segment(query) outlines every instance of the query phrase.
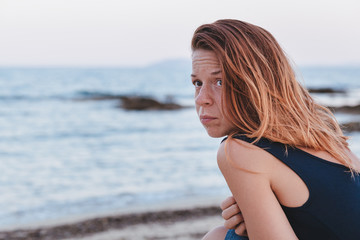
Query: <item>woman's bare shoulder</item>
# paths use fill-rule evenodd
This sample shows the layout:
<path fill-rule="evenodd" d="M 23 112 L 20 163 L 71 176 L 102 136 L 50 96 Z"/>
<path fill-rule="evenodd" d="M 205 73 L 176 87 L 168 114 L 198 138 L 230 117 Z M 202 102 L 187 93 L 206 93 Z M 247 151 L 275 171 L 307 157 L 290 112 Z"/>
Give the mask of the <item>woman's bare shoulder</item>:
<path fill-rule="evenodd" d="M 274 157 L 270 154 L 264 150 L 252 144 L 242 140 L 232 138 L 228 138 L 220 144 L 220 146 L 218 150 L 217 159 L 220 169 L 226 165 L 246 172 L 255 173 L 269 173 L 274 166 Z"/>

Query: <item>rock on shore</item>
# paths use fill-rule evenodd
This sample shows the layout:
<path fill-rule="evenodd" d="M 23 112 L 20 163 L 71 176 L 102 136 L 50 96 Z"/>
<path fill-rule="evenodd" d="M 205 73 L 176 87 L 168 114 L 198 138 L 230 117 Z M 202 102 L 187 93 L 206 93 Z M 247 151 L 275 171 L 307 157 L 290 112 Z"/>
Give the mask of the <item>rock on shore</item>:
<path fill-rule="evenodd" d="M 346 92 L 346 91 L 341 89 L 327 88 L 308 88 L 308 91 L 311 93 L 319 93 L 332 94 L 336 93 L 345 94 Z"/>
<path fill-rule="evenodd" d="M 124 97 L 123 96 L 121 105 L 119 106 L 127 110 L 174 110 L 183 108 L 184 107 L 180 105 L 175 103 L 164 103 L 148 97 L 140 97 L 134 96 L 132 97 Z"/>
<path fill-rule="evenodd" d="M 360 130 L 360 122 L 349 122 L 347 123 L 341 124 L 341 129 L 342 127 L 343 131 L 348 132 L 359 132 Z"/>
<path fill-rule="evenodd" d="M 80 98 L 74 100 L 78 101 L 94 101 L 115 100 L 119 101 L 118 107 L 128 110 L 176 110 L 181 109 L 186 107 L 176 103 L 175 103 L 170 99 L 171 101 L 162 102 L 150 97 L 142 96 L 137 96 L 115 95 L 107 94 L 96 93 Z"/>
<path fill-rule="evenodd" d="M 328 94 L 345 94 L 346 92 L 345 90 L 329 88 L 310 88 L 307 90 L 311 93 L 315 93 Z"/>
<path fill-rule="evenodd" d="M 338 107 L 328 106 L 329 109 L 334 112 L 338 112 L 352 114 L 360 114 L 360 105 L 357 105 L 353 106 L 342 106 Z"/>

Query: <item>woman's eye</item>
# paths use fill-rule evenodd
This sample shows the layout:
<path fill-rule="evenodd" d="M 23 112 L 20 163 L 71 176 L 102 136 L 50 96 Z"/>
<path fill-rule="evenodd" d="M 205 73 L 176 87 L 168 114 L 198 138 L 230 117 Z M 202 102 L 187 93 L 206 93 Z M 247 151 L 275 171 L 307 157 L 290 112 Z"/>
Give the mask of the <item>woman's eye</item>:
<path fill-rule="evenodd" d="M 198 87 L 202 85 L 202 83 L 200 81 L 196 80 L 194 82 L 193 80 L 193 85 L 196 87 Z"/>
<path fill-rule="evenodd" d="M 220 79 L 219 78 L 216 82 L 217 86 L 222 86 L 222 80 Z"/>

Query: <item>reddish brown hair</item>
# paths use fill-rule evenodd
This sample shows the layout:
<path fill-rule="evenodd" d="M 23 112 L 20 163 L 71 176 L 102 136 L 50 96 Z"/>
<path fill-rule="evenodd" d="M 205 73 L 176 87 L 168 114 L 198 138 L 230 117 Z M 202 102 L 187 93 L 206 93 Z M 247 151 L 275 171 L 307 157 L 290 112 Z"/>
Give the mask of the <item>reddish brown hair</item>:
<path fill-rule="evenodd" d="M 225 115 L 237 128 L 235 134 L 240 132 L 251 138 L 259 139 L 263 137 L 295 147 L 311 148 L 318 151 L 322 150 L 328 152 L 334 157 L 350 168 L 351 172 L 357 172 L 348 155 L 348 143 L 332 113 L 326 108 L 315 103 L 305 88 L 298 83 L 293 70 L 284 52 L 273 36 L 267 31 L 262 28 L 242 21 L 227 19 L 203 25 L 196 29 L 192 41 L 192 50 L 202 49 L 214 51 L 218 58 L 222 68 L 223 82 L 222 106 Z"/>

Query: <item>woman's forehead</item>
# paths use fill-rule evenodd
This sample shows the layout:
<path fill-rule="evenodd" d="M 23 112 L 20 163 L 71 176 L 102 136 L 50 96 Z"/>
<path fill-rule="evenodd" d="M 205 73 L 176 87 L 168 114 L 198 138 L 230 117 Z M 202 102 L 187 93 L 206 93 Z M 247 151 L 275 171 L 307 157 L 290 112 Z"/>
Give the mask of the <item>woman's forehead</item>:
<path fill-rule="evenodd" d="M 193 63 L 195 61 L 210 60 L 218 62 L 218 59 L 214 51 L 199 49 L 197 50 L 195 50 L 192 54 L 192 59 Z"/>
<path fill-rule="evenodd" d="M 192 63 L 193 71 L 203 70 L 208 69 L 212 69 L 212 70 L 216 68 L 220 70 L 221 67 L 218 59 L 216 55 L 213 51 L 205 50 L 195 50 L 192 55 Z"/>

